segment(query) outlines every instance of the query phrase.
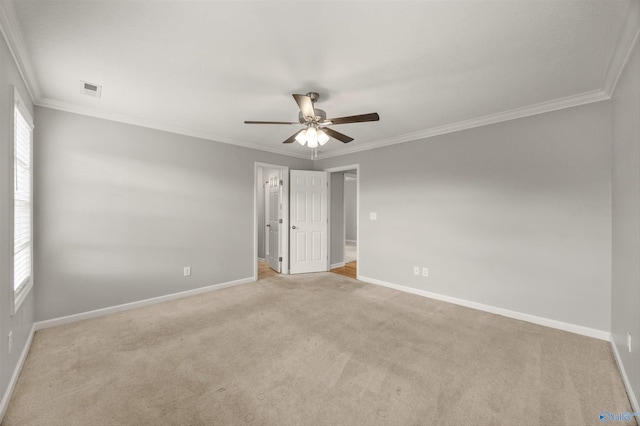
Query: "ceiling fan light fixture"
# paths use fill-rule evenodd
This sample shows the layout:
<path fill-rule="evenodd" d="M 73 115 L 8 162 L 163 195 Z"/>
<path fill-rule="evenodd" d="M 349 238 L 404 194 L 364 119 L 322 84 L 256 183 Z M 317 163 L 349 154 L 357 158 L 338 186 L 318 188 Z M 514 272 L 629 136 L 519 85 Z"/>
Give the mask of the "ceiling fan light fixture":
<path fill-rule="evenodd" d="M 295 139 L 300 145 L 304 146 L 306 142 L 307 138 L 307 130 L 305 129 L 301 131 L 296 135 Z"/>
<path fill-rule="evenodd" d="M 325 145 L 329 140 L 329 136 L 323 131 L 322 130 L 318 130 L 317 134 L 317 138 L 318 142 L 320 145 L 321 146 Z"/>
<path fill-rule="evenodd" d="M 318 146 L 318 133 L 315 127 L 311 126 L 307 129 L 306 136 L 307 140 L 307 144 L 310 148 L 314 148 Z"/>

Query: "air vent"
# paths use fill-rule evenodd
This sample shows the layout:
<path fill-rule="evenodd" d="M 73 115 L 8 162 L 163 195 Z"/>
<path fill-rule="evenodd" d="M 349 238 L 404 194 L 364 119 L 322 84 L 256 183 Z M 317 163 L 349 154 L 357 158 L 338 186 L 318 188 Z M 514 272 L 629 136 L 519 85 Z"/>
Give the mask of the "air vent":
<path fill-rule="evenodd" d="M 102 97 L 101 96 L 102 86 L 93 83 L 85 82 L 83 80 L 83 93 L 86 95 L 98 98 Z"/>

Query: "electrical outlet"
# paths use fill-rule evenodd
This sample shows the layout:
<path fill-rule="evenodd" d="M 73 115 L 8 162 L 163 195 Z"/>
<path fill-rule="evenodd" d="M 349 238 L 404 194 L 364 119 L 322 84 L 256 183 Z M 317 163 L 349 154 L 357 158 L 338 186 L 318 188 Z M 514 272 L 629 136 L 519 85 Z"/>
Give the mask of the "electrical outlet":
<path fill-rule="evenodd" d="M 424 277 L 428 277 L 428 268 L 424 267 L 422 269 L 422 276 Z"/>
<path fill-rule="evenodd" d="M 11 354 L 12 350 L 12 331 L 10 331 L 7 338 L 8 346 L 8 354 Z"/>
<path fill-rule="evenodd" d="M 631 342 L 631 335 L 628 331 L 627 333 L 627 344 L 629 353 L 631 353 L 632 349 Z"/>
<path fill-rule="evenodd" d="M 184 276 L 187 277 L 191 275 L 191 268 L 190 266 L 186 266 L 185 268 L 184 266 Z"/>
<path fill-rule="evenodd" d="M 419 276 L 420 274 L 420 267 L 418 266 L 414 266 L 414 275 Z"/>

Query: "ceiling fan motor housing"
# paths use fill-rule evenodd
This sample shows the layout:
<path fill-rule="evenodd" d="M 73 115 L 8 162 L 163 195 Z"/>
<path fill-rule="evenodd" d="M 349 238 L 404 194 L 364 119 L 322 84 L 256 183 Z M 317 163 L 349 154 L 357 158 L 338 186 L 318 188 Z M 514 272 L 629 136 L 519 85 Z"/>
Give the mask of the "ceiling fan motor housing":
<path fill-rule="evenodd" d="M 299 121 L 301 124 L 305 124 L 308 122 L 322 123 L 322 122 L 326 121 L 326 112 L 323 110 L 316 108 L 314 108 L 314 112 L 316 113 L 316 117 L 313 118 L 313 120 L 307 121 L 304 116 L 302 112 L 299 112 Z"/>

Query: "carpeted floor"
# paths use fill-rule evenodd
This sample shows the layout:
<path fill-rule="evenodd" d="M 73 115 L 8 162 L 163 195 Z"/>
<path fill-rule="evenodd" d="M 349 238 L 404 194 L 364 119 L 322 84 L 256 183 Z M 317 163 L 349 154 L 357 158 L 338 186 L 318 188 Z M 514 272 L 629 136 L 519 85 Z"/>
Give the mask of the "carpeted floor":
<path fill-rule="evenodd" d="M 10 425 L 349 425 L 598 425 L 600 411 L 619 413 L 631 410 L 608 343 L 352 280 L 336 274 L 324 273 L 292 276 L 279 275 L 253 283 L 37 332 L 3 424 Z"/>

